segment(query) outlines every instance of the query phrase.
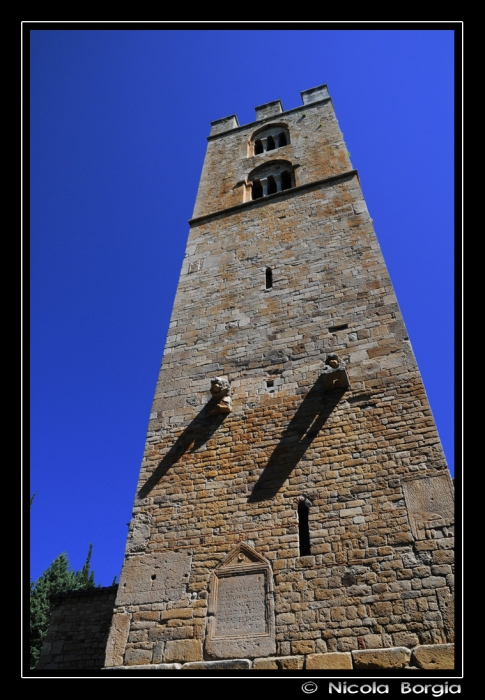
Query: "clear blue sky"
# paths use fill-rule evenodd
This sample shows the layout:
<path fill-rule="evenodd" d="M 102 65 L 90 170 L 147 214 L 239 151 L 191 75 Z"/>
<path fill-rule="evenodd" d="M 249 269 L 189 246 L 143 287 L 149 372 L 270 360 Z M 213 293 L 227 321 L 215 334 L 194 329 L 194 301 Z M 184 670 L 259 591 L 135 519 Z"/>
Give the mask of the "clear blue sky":
<path fill-rule="evenodd" d="M 75 568 L 82 567 L 91 541 L 96 582 L 108 586 L 120 571 L 150 410 L 204 156 L 211 121 L 236 113 L 240 124 L 254 121 L 254 106 L 279 98 L 287 110 L 301 105 L 300 91 L 327 83 L 354 167 L 359 171 L 363 191 L 400 305 L 451 470 L 453 466 L 454 174 L 453 152 L 454 79 L 453 32 L 444 24 L 440 30 L 404 29 L 227 30 L 120 29 L 36 29 L 31 34 L 31 491 L 37 493 L 31 512 L 31 576 L 34 580 L 64 550 Z"/>

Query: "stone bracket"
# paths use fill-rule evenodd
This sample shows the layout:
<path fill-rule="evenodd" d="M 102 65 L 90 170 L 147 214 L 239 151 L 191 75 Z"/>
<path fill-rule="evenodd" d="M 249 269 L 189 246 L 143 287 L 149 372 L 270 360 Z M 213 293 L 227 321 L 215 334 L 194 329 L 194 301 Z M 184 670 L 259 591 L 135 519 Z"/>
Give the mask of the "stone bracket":
<path fill-rule="evenodd" d="M 324 372 L 322 375 L 323 386 L 325 391 L 331 391 L 337 389 L 345 388 L 349 388 L 350 384 L 347 372 L 345 369 L 338 369 L 332 372 Z"/>

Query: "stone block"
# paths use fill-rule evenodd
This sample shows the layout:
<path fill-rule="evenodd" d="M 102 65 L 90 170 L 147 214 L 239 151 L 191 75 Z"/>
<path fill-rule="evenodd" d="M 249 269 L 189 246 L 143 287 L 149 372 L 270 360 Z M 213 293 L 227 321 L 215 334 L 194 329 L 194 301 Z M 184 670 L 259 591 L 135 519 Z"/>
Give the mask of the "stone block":
<path fill-rule="evenodd" d="M 433 644 L 419 646 L 414 649 L 412 655 L 412 660 L 415 665 L 424 670 L 450 670 L 454 669 L 454 644 Z"/>
<path fill-rule="evenodd" d="M 304 660 L 304 656 L 281 656 L 277 657 L 259 658 L 254 660 L 253 665 L 253 669 L 282 670 L 300 670 L 303 668 Z"/>
<path fill-rule="evenodd" d="M 149 555 L 136 555 L 126 559 L 121 573 L 116 602 L 117 606 L 167 602 L 180 599 L 185 595 L 187 577 L 190 571 L 190 556 L 186 551 L 179 552 L 168 551 Z"/>
<path fill-rule="evenodd" d="M 364 643 L 366 649 L 377 649 L 383 647 L 382 635 L 378 634 L 368 634 L 363 636 Z"/>
<path fill-rule="evenodd" d="M 113 615 L 111 627 L 106 648 L 105 667 L 118 666 L 122 666 L 124 652 L 128 638 L 130 626 L 130 614 L 118 613 Z"/>
<path fill-rule="evenodd" d="M 285 657 L 279 657 L 278 660 L 279 668 L 282 670 L 294 670 L 303 669 L 304 660 L 304 656 L 287 656 Z M 297 647 L 292 644 L 292 649 Z"/>
<path fill-rule="evenodd" d="M 395 647 L 393 648 L 356 651 L 352 651 L 353 664 L 355 669 L 397 669 L 402 668 L 409 663 L 411 655 L 410 650 L 404 647 Z"/>
<path fill-rule="evenodd" d="M 202 658 L 202 644 L 200 640 L 196 639 L 183 639 L 179 640 L 166 641 L 164 663 L 174 662 L 181 663 L 200 661 Z"/>
<path fill-rule="evenodd" d="M 447 639 L 451 642 L 454 642 L 454 597 L 450 591 L 446 588 L 437 590 L 438 605 L 442 616 Z"/>
<path fill-rule="evenodd" d="M 411 649 L 419 644 L 419 639 L 417 635 L 412 632 L 402 631 L 401 632 L 397 632 L 392 635 L 393 641 L 396 646 L 402 646 Z"/>
<path fill-rule="evenodd" d="M 278 666 L 278 658 L 263 658 L 261 659 L 255 659 L 253 663 L 253 668 L 259 670 L 277 670 L 281 667 Z"/>
<path fill-rule="evenodd" d="M 319 669 L 332 670 L 343 670 L 352 669 L 352 656 L 350 652 L 328 652 L 330 653 L 316 654 L 311 654 L 306 657 L 305 668 L 307 670 L 315 670 Z"/>
<path fill-rule="evenodd" d="M 422 584 L 423 588 L 438 588 L 446 586 L 446 581 L 444 577 L 438 576 L 429 576 L 422 579 Z"/>
<path fill-rule="evenodd" d="M 209 661 L 191 662 L 183 664 L 182 670 L 244 670 L 251 668 L 251 662 L 247 659 L 233 659 L 231 660 Z"/>
<path fill-rule="evenodd" d="M 315 643 L 311 640 L 305 641 L 296 641 L 291 643 L 291 650 L 294 655 L 298 655 L 302 654 L 304 655 L 313 653 L 315 649 Z"/>
<path fill-rule="evenodd" d="M 437 475 L 427 475 L 409 479 L 403 480 L 403 489 L 414 538 L 422 540 L 433 535 L 435 528 L 448 527 L 454 523 L 454 490 L 449 473 L 447 471 Z"/>
<path fill-rule="evenodd" d="M 124 665 L 129 666 L 137 666 L 142 665 L 151 664 L 152 658 L 152 649 L 143 649 L 129 648 L 125 650 L 124 659 Z"/>

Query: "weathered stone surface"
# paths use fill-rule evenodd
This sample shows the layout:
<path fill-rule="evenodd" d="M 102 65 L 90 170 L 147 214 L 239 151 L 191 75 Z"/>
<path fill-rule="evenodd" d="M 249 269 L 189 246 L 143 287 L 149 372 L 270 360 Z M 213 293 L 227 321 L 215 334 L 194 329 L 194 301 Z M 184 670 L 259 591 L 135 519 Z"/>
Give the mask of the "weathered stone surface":
<path fill-rule="evenodd" d="M 437 590 L 438 605 L 442 615 L 446 635 L 450 642 L 454 642 L 454 597 L 447 588 Z"/>
<path fill-rule="evenodd" d="M 454 524 L 454 492 L 449 473 L 444 473 L 431 476 L 425 476 L 403 481 L 403 488 L 414 537 L 418 539 L 430 538 L 435 536 L 435 531 Z"/>
<path fill-rule="evenodd" d="M 416 647 L 413 651 L 412 656 L 412 662 L 416 664 L 419 668 L 427 670 L 449 670 L 454 669 L 454 644 L 435 644 L 431 645 L 424 645 Z"/>
<path fill-rule="evenodd" d="M 255 659 L 252 666 L 254 669 L 293 670 L 302 670 L 304 663 L 304 656 L 280 656 L 278 657 L 274 657 L 258 659 Z"/>
<path fill-rule="evenodd" d="M 183 639 L 179 640 L 166 641 L 165 654 L 164 662 L 168 663 L 172 662 L 183 663 L 187 662 L 198 661 L 202 659 L 202 645 L 199 639 Z"/>
<path fill-rule="evenodd" d="M 121 666 L 123 663 L 123 658 L 130 627 L 130 614 L 118 613 L 113 615 L 110 632 L 106 648 L 105 667 L 115 666 Z"/>
<path fill-rule="evenodd" d="M 318 654 L 312 654 L 306 657 L 305 668 L 307 670 L 325 669 L 330 670 L 339 670 L 352 669 L 352 655 L 348 652 L 328 652 L 330 653 Z"/>
<path fill-rule="evenodd" d="M 310 654 L 315 651 L 315 645 L 314 641 L 303 641 L 299 640 L 301 641 L 296 641 L 291 643 L 291 648 L 292 652 L 296 655 L 301 654 L 305 655 Z"/>
<path fill-rule="evenodd" d="M 302 669 L 304 664 L 304 656 L 283 656 L 278 658 L 278 663 L 280 670 L 293 670 Z"/>
<path fill-rule="evenodd" d="M 190 570 L 190 555 L 186 552 L 165 551 L 149 555 L 128 557 L 125 561 L 120 578 L 116 606 L 165 602 L 182 598 L 186 591 L 187 578 Z"/>
<path fill-rule="evenodd" d="M 255 659 L 252 666 L 254 669 L 263 670 L 263 669 L 270 670 L 277 670 L 281 667 L 278 664 L 278 657 L 274 658 L 270 657 L 270 658 Z"/>
<path fill-rule="evenodd" d="M 124 664 L 128 666 L 135 666 L 146 665 L 151 664 L 152 658 L 152 650 L 145 648 L 139 648 L 129 647 L 125 649 L 124 660 Z"/>
<path fill-rule="evenodd" d="M 249 669 L 251 666 L 251 662 L 246 659 L 233 659 L 229 660 L 209 661 L 185 663 L 182 667 L 183 670 L 226 670 Z"/>
<path fill-rule="evenodd" d="M 403 646 L 411 649 L 419 644 L 419 639 L 417 635 L 411 632 L 402 631 L 404 632 L 398 632 L 392 635 L 394 644 L 397 646 Z"/>
<path fill-rule="evenodd" d="M 354 669 L 385 669 L 402 668 L 409 663 L 411 653 L 409 649 L 402 647 L 395 648 L 355 651 L 351 651 L 353 662 Z"/>
<path fill-rule="evenodd" d="M 144 551 L 146 545 L 150 538 L 151 524 L 152 519 L 150 515 L 146 513 L 136 513 L 130 522 L 128 537 L 126 548 L 126 554 Z"/>

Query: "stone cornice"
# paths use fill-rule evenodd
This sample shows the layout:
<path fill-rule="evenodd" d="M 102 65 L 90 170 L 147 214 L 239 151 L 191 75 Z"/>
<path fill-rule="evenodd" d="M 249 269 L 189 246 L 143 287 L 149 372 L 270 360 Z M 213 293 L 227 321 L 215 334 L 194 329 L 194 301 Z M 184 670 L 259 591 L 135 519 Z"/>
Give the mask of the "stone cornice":
<path fill-rule="evenodd" d="M 214 212 L 190 219 L 188 222 L 190 226 L 198 224 L 216 217 L 230 215 L 246 208 L 249 209 L 279 198 L 283 198 L 290 194 L 296 194 L 309 189 L 327 185 L 334 181 L 350 177 L 354 175 L 358 177 L 358 171 L 354 169 L 340 174 L 328 177 L 271 194 L 261 198 L 242 203 Z"/>

